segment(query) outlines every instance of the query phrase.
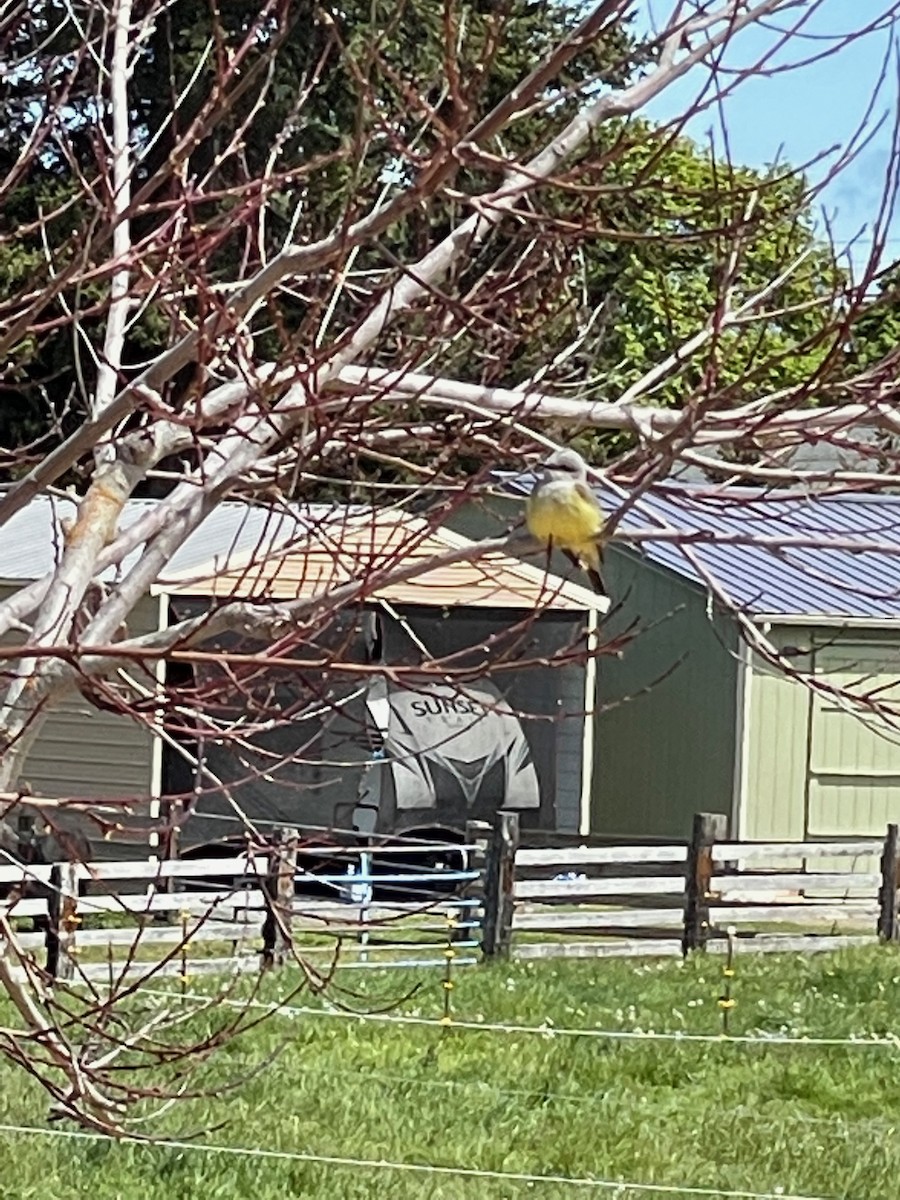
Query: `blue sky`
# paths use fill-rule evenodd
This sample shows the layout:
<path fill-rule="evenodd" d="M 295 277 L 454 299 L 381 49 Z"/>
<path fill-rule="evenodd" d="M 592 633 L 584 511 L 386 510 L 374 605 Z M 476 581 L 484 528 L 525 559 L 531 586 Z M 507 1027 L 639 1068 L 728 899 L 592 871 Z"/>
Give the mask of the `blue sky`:
<path fill-rule="evenodd" d="M 723 104 L 732 156 L 737 163 L 759 166 L 782 158 L 796 164 L 806 162 L 830 147 L 847 145 L 863 118 L 890 43 L 890 33 L 885 28 L 842 48 L 822 61 L 771 76 L 745 80 Z M 843 243 L 872 221 L 877 213 L 897 102 L 896 75 L 892 65 L 872 116 L 885 122 L 856 159 L 827 188 L 822 197 L 837 236 Z M 806 59 L 837 43 L 835 39 L 887 11 L 890 0 L 824 0 L 803 30 L 803 35 L 773 61 L 780 65 Z M 682 113 L 701 88 L 706 76 L 701 69 L 667 90 L 646 112 L 657 120 L 666 120 Z M 750 28 L 737 35 L 725 65 L 747 67 L 755 63 L 778 38 L 771 30 Z M 718 113 L 710 108 L 692 121 L 687 130 L 696 140 L 707 142 L 710 130 L 721 145 Z M 644 30 L 652 16 L 658 22 L 671 12 L 674 0 L 641 0 L 637 27 Z M 895 222 L 887 252 L 900 258 L 900 222 Z M 783 28 L 797 21 L 799 8 L 771 23 Z M 825 164 L 811 169 L 811 176 L 818 180 L 828 172 Z"/>

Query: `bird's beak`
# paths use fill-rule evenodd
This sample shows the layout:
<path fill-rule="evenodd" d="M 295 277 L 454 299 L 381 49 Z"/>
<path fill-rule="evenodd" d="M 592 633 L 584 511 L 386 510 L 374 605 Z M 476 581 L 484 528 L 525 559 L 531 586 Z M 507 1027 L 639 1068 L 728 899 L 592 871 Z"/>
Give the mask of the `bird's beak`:
<path fill-rule="evenodd" d="M 541 476 L 541 470 L 538 466 L 527 471 L 517 473 L 498 471 L 492 473 L 491 478 L 498 490 L 511 494 L 520 495 L 524 492 L 530 492 L 537 484 Z"/>

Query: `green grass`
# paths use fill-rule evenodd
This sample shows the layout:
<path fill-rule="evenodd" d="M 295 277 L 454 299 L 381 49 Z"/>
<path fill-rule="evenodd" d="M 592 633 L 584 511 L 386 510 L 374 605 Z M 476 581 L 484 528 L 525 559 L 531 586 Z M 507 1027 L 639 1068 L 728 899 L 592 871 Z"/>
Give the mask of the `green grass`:
<path fill-rule="evenodd" d="M 453 995 L 456 1015 L 469 1021 L 547 1024 L 547 1034 L 530 1035 L 383 1024 L 318 1015 L 277 1016 L 229 1046 L 205 1069 L 204 1084 L 221 1095 L 189 1101 L 162 1121 L 157 1132 L 169 1136 L 226 1122 L 197 1140 L 225 1145 L 530 1173 L 859 1200 L 896 1200 L 900 1186 L 900 1096 L 895 1049 L 880 1047 L 818 1047 L 604 1040 L 553 1035 L 551 1027 L 720 1032 L 721 958 L 711 956 L 687 962 L 537 962 L 460 970 Z M 265 1200 L 305 1197 L 498 1200 L 509 1197 L 559 1198 L 595 1194 L 638 1200 L 639 1191 L 594 1192 L 561 1184 L 500 1181 L 217 1155 L 188 1150 L 1 1134 L 0 1196 L 46 1200 L 208 1200 L 245 1196 Z M 734 1033 L 865 1037 L 900 1031 L 900 953 L 885 946 L 849 953 L 800 957 L 740 955 L 734 987 Z M 379 1009 L 421 983 L 397 1011 L 437 1018 L 442 1004 L 439 973 L 350 972 L 340 978 Z M 0 1065 L 1 1119 L 7 1123 L 46 1127 L 47 1099 L 22 1072 Z M 265 980 L 268 999 L 290 989 L 289 972 Z M 244 1079 L 235 1094 L 221 1094 L 224 1083 Z M 218 1017 L 206 1014 L 196 1024 L 214 1024 Z"/>

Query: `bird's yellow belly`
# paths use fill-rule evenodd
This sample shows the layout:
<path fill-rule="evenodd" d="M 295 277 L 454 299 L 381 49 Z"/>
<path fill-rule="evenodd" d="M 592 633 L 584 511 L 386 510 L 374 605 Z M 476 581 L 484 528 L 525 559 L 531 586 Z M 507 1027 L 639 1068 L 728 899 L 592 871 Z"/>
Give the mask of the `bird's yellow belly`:
<path fill-rule="evenodd" d="M 526 509 L 526 523 L 530 533 L 545 543 L 551 541 L 563 548 L 579 546 L 596 538 L 602 530 L 602 516 L 597 508 L 585 500 L 572 489 L 560 490 L 555 492 L 545 488 L 541 496 L 531 498 Z"/>

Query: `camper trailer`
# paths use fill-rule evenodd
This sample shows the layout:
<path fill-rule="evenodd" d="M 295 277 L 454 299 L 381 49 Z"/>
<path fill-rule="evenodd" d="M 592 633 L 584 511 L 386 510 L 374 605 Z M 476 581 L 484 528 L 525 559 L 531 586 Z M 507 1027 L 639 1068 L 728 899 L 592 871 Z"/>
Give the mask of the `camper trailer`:
<path fill-rule="evenodd" d="M 578 662 L 549 669 L 546 665 L 578 636 L 572 617 L 556 614 L 537 619 L 521 611 L 512 622 L 510 612 L 436 613 L 426 608 L 407 606 L 388 615 L 373 608 L 361 616 L 359 636 L 338 635 L 344 648 L 358 646 L 357 661 L 371 668 L 358 682 L 345 683 L 339 669 L 325 686 L 306 669 L 269 671 L 252 686 L 242 686 L 224 723 L 235 728 L 239 711 L 290 714 L 239 739 L 196 738 L 164 754 L 166 795 L 179 799 L 186 813 L 178 823 L 181 853 L 231 838 L 248 824 L 258 830 L 300 825 L 362 834 L 461 839 L 468 820 L 490 820 L 500 808 L 519 811 L 524 826 L 539 829 L 578 828 L 585 777 L 585 668 Z M 224 682 L 225 670 L 213 664 L 201 671 L 200 687 Z M 485 646 L 491 647 L 491 661 L 476 668 Z M 448 660 L 454 669 L 437 669 Z"/>

